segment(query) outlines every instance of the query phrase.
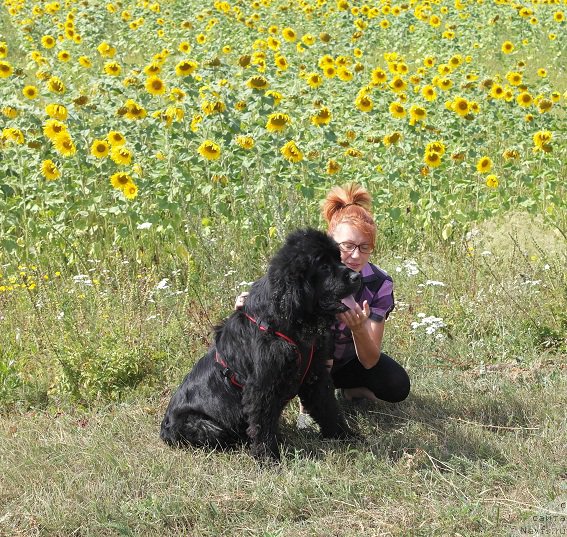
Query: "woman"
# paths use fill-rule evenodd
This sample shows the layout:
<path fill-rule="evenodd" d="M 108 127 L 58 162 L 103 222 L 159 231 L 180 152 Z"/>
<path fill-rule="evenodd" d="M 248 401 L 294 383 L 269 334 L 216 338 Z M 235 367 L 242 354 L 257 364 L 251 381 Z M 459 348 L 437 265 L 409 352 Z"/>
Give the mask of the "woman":
<path fill-rule="evenodd" d="M 369 262 L 369 258 L 375 247 L 376 226 L 371 213 L 371 196 L 362 186 L 351 184 L 342 187 L 335 187 L 328 194 L 322 206 L 322 214 L 328 225 L 328 232 L 339 245 L 342 263 L 362 275 L 362 287 L 356 295 L 349 311 L 337 315 L 337 322 L 334 328 L 335 348 L 331 368 L 331 373 L 335 386 L 342 389 L 347 400 L 364 398 L 375 401 L 379 399 L 391 402 L 398 402 L 406 399 L 410 389 L 410 380 L 403 367 L 381 351 L 386 319 L 394 307 L 393 282 L 389 275 L 375 265 Z"/>
<path fill-rule="evenodd" d="M 372 199 L 367 190 L 357 184 L 349 184 L 342 187 L 335 187 L 328 194 L 322 205 L 322 214 L 328 225 L 328 233 L 339 245 L 342 262 L 351 269 L 360 273 L 362 277 L 362 285 L 356 296 L 346 302 L 350 309 L 344 313 L 337 315 L 337 321 L 333 329 L 335 344 L 333 356 L 327 363 L 335 386 L 341 389 L 346 400 L 358 399 L 383 400 L 396 403 L 403 400 L 409 395 L 410 381 L 404 368 L 390 357 L 381 351 L 386 319 L 394 307 L 393 282 L 389 275 L 375 265 L 369 262 L 369 258 L 375 247 L 376 225 L 370 212 Z M 308 421 L 301 407 L 297 426 L 306 427 Z M 237 299 L 235 306 L 241 308 L 248 293 L 242 293 Z"/>

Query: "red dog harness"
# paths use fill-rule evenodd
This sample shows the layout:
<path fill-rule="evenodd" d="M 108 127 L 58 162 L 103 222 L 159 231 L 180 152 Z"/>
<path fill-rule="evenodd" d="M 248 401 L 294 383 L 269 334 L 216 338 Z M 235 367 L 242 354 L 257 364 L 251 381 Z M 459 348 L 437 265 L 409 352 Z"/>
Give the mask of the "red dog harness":
<path fill-rule="evenodd" d="M 273 331 L 275 335 L 294 346 L 297 354 L 297 362 L 299 368 L 302 372 L 300 384 L 302 384 L 310 368 L 314 354 L 315 342 L 312 343 L 308 359 L 305 363 L 303 356 L 300 351 L 299 346 L 295 341 L 281 332 L 277 331 Z M 215 361 L 221 368 L 222 375 L 228 379 L 232 385 L 240 389 L 241 389 L 245 386 L 237 380 L 237 375 L 235 371 L 231 370 L 227 363 L 216 350 L 214 357 Z M 258 322 L 256 319 L 245 313 L 243 314 L 252 322 L 257 325 L 260 330 L 265 331 L 272 331 L 269 326 L 262 322 Z"/>

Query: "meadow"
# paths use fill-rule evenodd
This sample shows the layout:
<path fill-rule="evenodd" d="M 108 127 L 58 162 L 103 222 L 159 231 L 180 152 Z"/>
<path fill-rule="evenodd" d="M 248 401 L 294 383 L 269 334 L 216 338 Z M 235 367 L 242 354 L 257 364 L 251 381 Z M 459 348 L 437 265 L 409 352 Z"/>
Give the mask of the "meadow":
<path fill-rule="evenodd" d="M 407 1 L 245 0 L 230 2 L 123 2 L 3 0 L 0 17 L 0 535 L 212 535 L 296 536 L 563 535 L 567 530 L 567 376 L 567 170 L 565 1 Z M 289 231 L 307 225 L 322 228 L 319 203 L 332 185 L 358 181 L 371 191 L 379 233 L 373 261 L 393 275 L 397 306 L 387 323 L 384 349 L 408 368 L 413 391 L 403 404 L 342 404 L 350 422 L 364 434 L 360 443 L 322 442 L 314 430 L 296 430 L 297 402 L 290 403 L 283 416 L 284 457 L 280 468 L 262 468 L 244 452 L 172 451 L 158 440 L 159 423 L 172 390 L 207 347 L 212 326 L 231 311 L 236 295 L 257 277 Z"/>

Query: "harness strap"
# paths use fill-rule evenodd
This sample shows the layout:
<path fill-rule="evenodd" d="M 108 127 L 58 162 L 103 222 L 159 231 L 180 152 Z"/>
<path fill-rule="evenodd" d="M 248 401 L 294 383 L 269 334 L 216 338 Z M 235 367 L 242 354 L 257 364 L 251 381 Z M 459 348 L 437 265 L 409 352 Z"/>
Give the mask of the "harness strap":
<path fill-rule="evenodd" d="M 306 367 L 302 368 L 303 362 L 303 357 L 300 351 L 299 345 L 291 338 L 279 331 L 273 331 L 274 334 L 294 346 L 298 358 L 297 363 L 300 370 L 303 369 L 303 373 L 300 380 L 300 384 L 302 384 L 311 366 L 315 348 L 315 342 L 312 343 Z M 228 379 L 233 385 L 240 389 L 241 389 L 245 386 L 238 382 L 236 373 L 230 369 L 227 363 L 216 350 L 214 357 L 215 362 L 220 366 L 222 375 Z M 252 322 L 257 325 L 260 330 L 265 331 L 272 331 L 270 327 L 262 322 L 258 322 L 255 318 L 245 313 L 243 314 Z"/>
<path fill-rule="evenodd" d="M 245 386 L 238 382 L 236 373 L 229 368 L 226 362 L 220 355 L 218 352 L 215 352 L 214 361 L 220 366 L 221 370 L 221 374 L 225 377 L 235 386 L 240 389 L 241 389 Z"/>

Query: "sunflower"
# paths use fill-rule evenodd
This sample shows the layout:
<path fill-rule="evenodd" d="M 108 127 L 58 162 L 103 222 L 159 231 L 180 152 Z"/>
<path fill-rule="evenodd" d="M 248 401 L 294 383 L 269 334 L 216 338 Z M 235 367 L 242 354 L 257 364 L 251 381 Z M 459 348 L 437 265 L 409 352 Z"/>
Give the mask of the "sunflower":
<path fill-rule="evenodd" d="M 62 50 L 58 52 L 57 57 L 59 61 L 63 62 L 67 62 L 71 59 L 71 55 L 68 51 L 64 50 Z"/>
<path fill-rule="evenodd" d="M 372 72 L 371 75 L 371 79 L 373 84 L 378 85 L 384 84 L 387 80 L 387 74 L 383 69 L 379 68 L 375 68 Z"/>
<path fill-rule="evenodd" d="M 104 68 L 104 72 L 110 76 L 118 76 L 120 75 L 122 70 L 121 65 L 114 61 L 109 62 L 105 63 Z"/>
<path fill-rule="evenodd" d="M 439 16 L 435 15 L 431 15 L 429 18 L 429 25 L 435 28 L 439 27 L 441 24 L 441 19 Z"/>
<path fill-rule="evenodd" d="M 349 82 L 353 79 L 354 75 L 352 71 L 344 67 L 340 67 L 337 71 L 337 75 L 339 79 L 345 82 Z"/>
<path fill-rule="evenodd" d="M 547 99 L 540 99 L 537 103 L 538 110 L 540 114 L 546 113 L 547 112 L 553 108 L 553 103 L 551 100 Z"/>
<path fill-rule="evenodd" d="M 328 65 L 323 68 L 323 73 L 326 78 L 333 78 L 337 75 L 337 70 L 335 66 L 333 65 Z"/>
<path fill-rule="evenodd" d="M 396 76 L 390 81 L 389 86 L 395 93 L 399 93 L 405 91 L 407 87 L 407 83 L 406 82 L 403 78 L 399 76 Z"/>
<path fill-rule="evenodd" d="M 255 141 L 253 137 L 249 135 L 238 135 L 235 139 L 236 144 L 240 146 L 242 148 L 246 150 L 251 150 L 254 146 L 255 145 Z"/>
<path fill-rule="evenodd" d="M 346 149 L 345 154 L 345 155 L 350 157 L 353 158 L 361 158 L 363 155 L 362 151 L 352 147 Z"/>
<path fill-rule="evenodd" d="M 129 182 L 122 190 L 123 193 L 126 198 L 131 200 L 137 197 L 138 189 L 137 185 L 133 182 Z"/>
<path fill-rule="evenodd" d="M 221 149 L 219 145 L 214 142 L 210 140 L 206 140 L 199 146 L 198 151 L 202 156 L 208 160 L 216 160 L 220 158 L 221 153 Z"/>
<path fill-rule="evenodd" d="M 267 45 L 270 49 L 274 51 L 278 51 L 280 48 L 281 44 L 279 40 L 272 36 L 270 36 L 267 40 Z"/>
<path fill-rule="evenodd" d="M 514 44 L 509 41 L 506 41 L 502 44 L 501 49 L 501 50 L 504 54 L 508 54 L 512 53 L 515 47 Z"/>
<path fill-rule="evenodd" d="M 440 166 L 441 164 L 441 156 L 439 153 L 435 152 L 427 152 L 426 150 L 423 160 L 426 165 L 430 168 L 435 168 Z"/>
<path fill-rule="evenodd" d="M 126 140 L 123 134 L 118 131 L 110 131 L 107 135 L 107 139 L 109 143 L 112 147 L 124 145 L 126 142 Z"/>
<path fill-rule="evenodd" d="M 406 115 L 406 111 L 404 107 L 400 102 L 397 101 L 390 103 L 389 108 L 390 113 L 394 118 L 399 119 L 403 119 Z"/>
<path fill-rule="evenodd" d="M 493 84 L 490 90 L 490 96 L 495 99 L 504 99 L 505 95 L 505 89 L 499 84 L 494 83 L 496 84 Z"/>
<path fill-rule="evenodd" d="M 116 49 L 112 46 L 106 42 L 103 42 L 98 45 L 97 50 L 102 57 L 109 58 L 113 58 L 116 53 Z"/>
<path fill-rule="evenodd" d="M 442 157 L 445 153 L 446 149 L 444 143 L 441 141 L 432 141 L 427 144 L 425 152 L 433 152 L 438 153 Z"/>
<path fill-rule="evenodd" d="M 465 98 L 458 96 L 453 100 L 452 109 L 455 113 L 461 117 L 465 117 L 469 114 L 470 110 L 470 105 L 469 101 Z"/>
<path fill-rule="evenodd" d="M 113 174 L 110 178 L 110 182 L 112 186 L 116 189 L 122 190 L 123 191 L 128 185 L 134 183 L 130 175 L 124 172 L 118 172 Z"/>
<path fill-rule="evenodd" d="M 44 35 L 41 39 L 41 45 L 46 49 L 50 49 L 54 47 L 56 43 L 56 42 L 55 38 L 50 35 Z"/>
<path fill-rule="evenodd" d="M 398 131 L 396 131 L 391 133 L 384 136 L 382 140 L 385 146 L 388 147 L 396 144 L 403 139 L 403 134 Z"/>
<path fill-rule="evenodd" d="M 268 80 L 264 76 L 260 75 L 256 75 L 251 77 L 247 80 L 246 85 L 250 88 L 256 90 L 264 90 L 268 89 L 269 85 Z"/>
<path fill-rule="evenodd" d="M 519 94 L 516 98 L 516 102 L 517 102 L 519 106 L 524 108 L 528 107 L 532 104 L 533 100 L 532 96 L 529 92 L 525 91 Z"/>
<path fill-rule="evenodd" d="M 61 174 L 56 164 L 52 160 L 48 159 L 43 161 L 41 165 L 41 172 L 45 179 L 50 181 L 58 179 L 61 175 Z"/>
<path fill-rule="evenodd" d="M 62 121 L 66 120 L 68 116 L 68 112 L 65 106 L 59 104 L 51 103 L 46 106 L 45 110 L 46 114 L 52 118 L 57 120 Z"/>
<path fill-rule="evenodd" d="M 435 88 L 431 85 L 426 85 L 421 89 L 421 93 L 424 98 L 428 101 L 432 101 L 436 99 L 437 95 Z"/>
<path fill-rule="evenodd" d="M 60 154 L 65 157 L 70 157 L 76 153 L 76 147 L 72 139 L 68 133 L 65 133 L 52 140 L 55 150 Z"/>
<path fill-rule="evenodd" d="M 513 71 L 506 73 L 506 78 L 510 85 L 514 86 L 518 86 L 522 84 L 522 74 L 514 71 Z"/>
<path fill-rule="evenodd" d="M 293 42 L 297 39 L 297 35 L 295 31 L 291 28 L 287 27 L 282 30 L 282 36 L 285 40 L 289 42 Z"/>
<path fill-rule="evenodd" d="M 139 120 L 145 118 L 147 114 L 146 110 L 140 105 L 131 99 L 128 99 L 125 104 L 124 109 L 124 115 L 127 119 L 134 120 Z"/>
<path fill-rule="evenodd" d="M 6 78 L 10 77 L 13 73 L 13 68 L 11 64 L 9 62 L 5 61 L 0 61 L 0 78 Z"/>
<path fill-rule="evenodd" d="M 212 115 L 219 114 L 224 112 L 226 108 L 224 102 L 220 101 L 212 101 L 204 100 L 201 105 L 201 107 L 205 115 Z"/>
<path fill-rule="evenodd" d="M 447 91 L 452 88 L 453 84 L 453 82 L 450 78 L 444 77 L 440 79 L 439 78 L 437 85 L 441 90 L 446 91 Z"/>
<path fill-rule="evenodd" d="M 12 127 L 2 129 L 2 134 L 0 138 L 0 141 L 12 141 L 19 145 L 23 145 L 25 140 L 24 136 L 21 130 Z"/>
<path fill-rule="evenodd" d="M 477 162 L 476 166 L 476 170 L 480 173 L 485 173 L 489 172 L 492 168 L 493 164 L 493 162 L 490 157 L 486 156 L 482 156 Z"/>
<path fill-rule="evenodd" d="M 198 62 L 191 60 L 182 60 L 176 65 L 175 70 L 176 75 L 180 77 L 189 76 L 195 72 L 198 67 Z"/>
<path fill-rule="evenodd" d="M 191 50 L 191 46 L 188 42 L 184 41 L 178 45 L 178 51 L 184 53 L 188 54 Z"/>
<path fill-rule="evenodd" d="M 0 111 L 3 115 L 9 119 L 14 119 L 19 115 L 19 111 L 15 108 L 11 106 L 4 106 Z"/>
<path fill-rule="evenodd" d="M 355 100 L 355 105 L 357 109 L 361 111 L 366 113 L 372 110 L 374 105 L 371 97 L 367 95 L 363 92 L 359 92 L 359 93 Z"/>
<path fill-rule="evenodd" d="M 166 91 L 166 86 L 162 79 L 157 76 L 151 76 L 146 80 L 145 87 L 148 92 L 152 95 L 163 95 Z"/>
<path fill-rule="evenodd" d="M 565 20 L 565 16 L 563 12 L 562 11 L 558 11 L 556 12 L 555 12 L 553 17 L 556 22 L 562 22 Z"/>
<path fill-rule="evenodd" d="M 88 69 L 92 67 L 92 63 L 90 59 L 86 56 L 82 56 L 80 57 L 79 57 L 78 61 L 81 66 Z"/>
<path fill-rule="evenodd" d="M 27 85 L 22 89 L 22 94 L 27 98 L 31 100 L 36 98 L 39 96 L 39 92 L 36 86 L 28 85 Z"/>
<path fill-rule="evenodd" d="M 509 148 L 504 151 L 502 155 L 505 160 L 515 160 L 520 158 L 520 155 L 519 151 L 515 149 Z"/>
<path fill-rule="evenodd" d="M 323 78 L 317 73 L 310 73 L 306 76 L 306 80 L 309 86 L 314 89 L 317 88 L 322 85 L 323 81 Z"/>
<path fill-rule="evenodd" d="M 303 154 L 296 144 L 294 140 L 289 140 L 280 150 L 280 151 L 284 157 L 288 160 L 292 162 L 300 162 L 303 158 Z"/>
<path fill-rule="evenodd" d="M 339 172 L 341 168 L 340 164 L 333 159 L 329 159 L 327 163 L 326 169 L 326 173 L 330 175 L 333 175 Z"/>
<path fill-rule="evenodd" d="M 414 125 L 420 121 L 424 121 L 427 115 L 427 111 L 422 107 L 418 105 L 412 105 L 409 110 L 410 118 L 410 125 Z"/>
<path fill-rule="evenodd" d="M 551 131 L 537 131 L 533 136 L 533 141 L 535 146 L 534 151 L 541 150 L 548 152 L 551 150 L 550 142 L 551 142 L 553 135 Z"/>
<path fill-rule="evenodd" d="M 289 115 L 282 113 L 275 113 L 268 116 L 268 120 L 266 125 L 266 129 L 270 132 L 280 132 L 286 129 L 291 123 L 291 119 Z"/>
<path fill-rule="evenodd" d="M 67 134 L 67 128 L 65 124 L 58 120 L 54 119 L 49 119 L 44 123 L 43 129 L 44 135 L 52 141 L 61 136 Z"/>
<path fill-rule="evenodd" d="M 332 113 L 328 107 L 325 106 L 320 109 L 310 118 L 313 125 L 319 126 L 326 125 L 330 123 L 332 119 Z"/>
<path fill-rule="evenodd" d="M 274 107 L 278 106 L 280 104 L 283 99 L 283 95 L 279 92 L 271 90 L 269 90 L 264 94 L 268 97 L 272 97 Z"/>
<path fill-rule="evenodd" d="M 275 64 L 278 70 L 283 71 L 287 70 L 288 68 L 288 63 L 286 58 L 282 55 L 278 55 L 275 59 Z"/>
<path fill-rule="evenodd" d="M 64 93 L 66 88 L 64 84 L 60 78 L 55 76 L 51 76 L 47 82 L 48 90 L 54 93 L 58 93 L 60 94 Z"/>
<path fill-rule="evenodd" d="M 95 157 L 100 159 L 105 157 L 108 155 L 110 148 L 110 144 L 105 140 L 101 140 L 95 139 L 91 146 L 91 154 Z"/>
<path fill-rule="evenodd" d="M 485 183 L 487 187 L 492 188 L 494 189 L 498 187 L 499 183 L 497 175 L 493 174 L 491 174 L 486 177 L 486 179 Z"/>
<path fill-rule="evenodd" d="M 547 76 L 547 70 L 544 68 L 539 68 L 537 71 L 537 75 L 542 78 L 546 78 Z"/>
<path fill-rule="evenodd" d="M 121 146 L 115 146 L 111 148 L 110 155 L 111 159 L 118 165 L 127 165 L 131 164 L 132 158 L 132 151 L 127 148 L 123 145 Z"/>

